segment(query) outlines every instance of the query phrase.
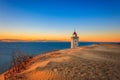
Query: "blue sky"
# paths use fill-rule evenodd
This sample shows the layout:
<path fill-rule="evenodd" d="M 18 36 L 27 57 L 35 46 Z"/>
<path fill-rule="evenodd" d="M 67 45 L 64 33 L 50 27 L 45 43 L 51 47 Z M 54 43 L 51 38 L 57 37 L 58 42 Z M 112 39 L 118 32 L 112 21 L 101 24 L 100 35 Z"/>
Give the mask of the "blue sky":
<path fill-rule="evenodd" d="M 0 35 L 1 39 L 22 39 L 26 37 L 29 39 L 38 40 L 38 39 L 53 40 L 68 40 L 75 28 L 81 38 L 82 41 L 120 41 L 120 38 L 118 38 L 120 35 L 120 1 L 118 0 L 0 0 L 0 30 L 1 34 Z M 94 40 L 88 40 L 90 36 Z M 108 40 L 106 39 L 111 38 Z"/>

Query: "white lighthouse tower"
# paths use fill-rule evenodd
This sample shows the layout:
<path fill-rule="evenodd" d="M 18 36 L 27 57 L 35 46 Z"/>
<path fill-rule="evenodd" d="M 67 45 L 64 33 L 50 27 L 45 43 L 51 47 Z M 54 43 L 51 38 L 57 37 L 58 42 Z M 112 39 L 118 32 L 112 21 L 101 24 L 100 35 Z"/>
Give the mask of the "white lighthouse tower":
<path fill-rule="evenodd" d="M 71 48 L 75 48 L 79 46 L 79 36 L 78 38 L 77 34 L 75 30 L 71 38 Z"/>

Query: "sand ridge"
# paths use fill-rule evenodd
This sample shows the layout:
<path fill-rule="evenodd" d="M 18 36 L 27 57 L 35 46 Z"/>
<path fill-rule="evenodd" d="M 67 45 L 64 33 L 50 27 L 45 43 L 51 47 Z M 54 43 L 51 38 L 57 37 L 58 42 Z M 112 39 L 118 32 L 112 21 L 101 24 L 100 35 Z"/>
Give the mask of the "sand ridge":
<path fill-rule="evenodd" d="M 80 47 L 73 49 L 68 49 L 56 51 L 41 55 L 36 56 L 33 58 L 33 62 L 31 64 L 28 68 L 28 69 L 24 71 L 21 73 L 17 74 L 18 80 L 21 80 L 19 77 L 21 78 L 22 76 L 22 80 L 115 80 L 120 80 L 120 45 L 114 44 L 98 44 L 100 45 L 95 45 L 84 47 Z"/>

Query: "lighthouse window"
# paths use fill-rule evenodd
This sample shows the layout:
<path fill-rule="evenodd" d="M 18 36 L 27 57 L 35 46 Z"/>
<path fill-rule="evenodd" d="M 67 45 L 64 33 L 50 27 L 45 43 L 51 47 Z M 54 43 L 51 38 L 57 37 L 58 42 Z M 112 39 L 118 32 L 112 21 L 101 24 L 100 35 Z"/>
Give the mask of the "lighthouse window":
<path fill-rule="evenodd" d="M 74 41 L 77 42 L 77 40 Z"/>

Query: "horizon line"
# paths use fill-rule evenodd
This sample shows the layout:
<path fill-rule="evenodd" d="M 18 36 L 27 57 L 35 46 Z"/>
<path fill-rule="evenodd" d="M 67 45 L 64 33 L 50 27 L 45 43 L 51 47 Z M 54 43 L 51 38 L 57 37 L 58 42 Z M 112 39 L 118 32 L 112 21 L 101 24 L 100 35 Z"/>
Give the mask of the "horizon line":
<path fill-rule="evenodd" d="M 46 40 L 48 39 L 44 40 L 46 39 L 36 40 L 31 40 L 19 39 L 0 39 L 0 42 L 71 42 L 70 38 L 68 41 L 68 39 L 62 40 Z M 79 40 L 79 42 L 116 42 L 120 43 L 120 41 L 101 41 L 103 40 L 99 41 L 91 41 L 83 40 Z"/>

